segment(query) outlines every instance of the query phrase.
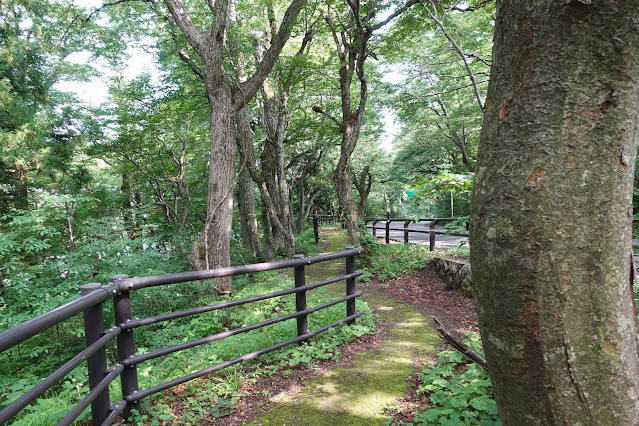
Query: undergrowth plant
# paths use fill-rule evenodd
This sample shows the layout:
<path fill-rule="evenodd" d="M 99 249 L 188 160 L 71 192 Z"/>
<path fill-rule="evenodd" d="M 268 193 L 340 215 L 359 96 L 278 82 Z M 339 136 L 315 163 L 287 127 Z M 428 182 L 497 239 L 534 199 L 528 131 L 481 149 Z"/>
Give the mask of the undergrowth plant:
<path fill-rule="evenodd" d="M 437 363 L 424 369 L 419 378 L 421 383 L 418 392 L 429 396 L 431 406 L 417 413 L 414 418 L 414 425 L 438 424 L 445 425 L 479 425 L 484 426 L 501 425 L 496 404 L 493 398 L 491 382 L 487 372 L 476 364 L 468 361 L 459 352 L 452 350 L 446 350 L 439 353 Z M 479 351 L 481 350 L 481 342 L 478 334 L 471 333 L 465 343 Z"/>
<path fill-rule="evenodd" d="M 462 258 L 469 259 L 470 257 L 470 249 L 468 245 L 461 245 L 458 247 L 447 248 L 444 253 L 448 256 L 454 256 Z"/>
<path fill-rule="evenodd" d="M 402 276 L 410 275 L 416 270 L 425 268 L 432 258 L 434 254 L 426 246 L 416 245 L 397 244 L 385 245 L 366 241 L 365 255 L 362 261 L 363 274 L 360 279 L 363 281 L 368 281 L 375 276 L 381 281 L 392 281 Z"/>

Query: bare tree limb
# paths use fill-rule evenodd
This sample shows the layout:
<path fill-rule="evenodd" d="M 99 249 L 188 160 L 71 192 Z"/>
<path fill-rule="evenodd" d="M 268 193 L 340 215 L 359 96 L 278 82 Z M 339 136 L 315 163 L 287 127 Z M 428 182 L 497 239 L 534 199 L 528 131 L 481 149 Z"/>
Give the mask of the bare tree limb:
<path fill-rule="evenodd" d="M 472 12 L 480 9 L 484 7 L 493 2 L 493 0 L 485 0 L 472 7 L 466 7 L 466 8 L 458 6 L 457 4 L 449 9 L 457 11 L 462 12 Z"/>
<path fill-rule="evenodd" d="M 401 7 L 391 14 L 385 19 L 379 23 L 375 25 L 370 27 L 370 31 L 374 31 L 379 29 L 383 27 L 389 23 L 394 19 L 416 4 L 422 0 L 409 0 L 405 5 Z"/>
<path fill-rule="evenodd" d="M 289 37 L 298 14 L 302 7 L 306 4 L 307 0 L 293 0 L 286 11 L 276 35 L 271 41 L 271 45 L 265 53 L 262 60 L 253 74 L 245 82 L 240 84 L 239 90 L 234 96 L 233 101 L 237 112 L 243 107 L 260 89 L 264 80 L 269 74 L 276 62 L 285 44 Z"/>
<path fill-rule="evenodd" d="M 454 40 L 443 24 L 443 16 L 441 21 L 438 16 L 436 6 L 432 0 L 427 1 L 431 5 L 432 9 L 425 4 L 424 0 L 419 0 L 433 22 L 439 27 L 443 34 L 450 43 L 451 45 L 459 55 L 463 62 L 469 76 L 473 90 L 479 106 L 482 111 L 484 110 L 484 103 L 480 93 L 477 81 L 468 61 L 468 58 L 465 54 L 460 44 Z"/>
<path fill-rule="evenodd" d="M 442 337 L 454 347 L 458 351 L 470 360 L 476 363 L 485 370 L 488 370 L 485 358 L 478 352 L 463 343 L 461 337 L 455 332 L 449 331 L 437 318 L 433 317 L 435 327 Z"/>
<path fill-rule="evenodd" d="M 338 127 L 341 133 L 342 132 L 344 131 L 344 124 L 342 123 L 336 118 L 324 110 L 319 106 L 315 106 L 311 108 L 314 112 L 319 113 L 324 115 L 333 121 Z"/>

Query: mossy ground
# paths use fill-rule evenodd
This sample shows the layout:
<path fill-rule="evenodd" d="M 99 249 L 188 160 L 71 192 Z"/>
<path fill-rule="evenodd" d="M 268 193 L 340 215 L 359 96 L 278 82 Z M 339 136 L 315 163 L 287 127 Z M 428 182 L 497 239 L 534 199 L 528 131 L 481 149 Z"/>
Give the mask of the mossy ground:
<path fill-rule="evenodd" d="M 362 298 L 373 308 L 380 319 L 390 324 L 386 337 L 377 348 L 357 354 L 350 365 L 338 367 L 321 376 L 309 380 L 305 388 L 299 391 L 279 394 L 272 398 L 273 408 L 264 415 L 253 420 L 252 425 L 366 425 L 385 424 L 391 417 L 385 414 L 385 408 L 403 395 L 408 385 L 407 378 L 416 372 L 434 350 L 434 346 L 440 342 L 438 334 L 429 326 L 430 320 L 417 310 L 399 300 L 383 294 L 367 291 Z M 307 274 L 307 282 L 315 282 L 327 279 L 343 272 L 344 262 L 335 261 L 311 265 Z M 347 243 L 346 235 L 334 228 L 322 228 L 325 252 L 341 251 Z M 328 290 L 336 295 L 344 295 L 344 283 L 340 282 L 328 286 Z"/>

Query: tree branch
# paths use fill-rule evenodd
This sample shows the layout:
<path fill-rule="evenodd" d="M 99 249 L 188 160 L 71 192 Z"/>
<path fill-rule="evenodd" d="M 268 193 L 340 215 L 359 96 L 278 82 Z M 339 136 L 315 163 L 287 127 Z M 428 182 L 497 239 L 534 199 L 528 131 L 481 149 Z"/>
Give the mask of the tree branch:
<path fill-rule="evenodd" d="M 446 29 L 443 23 L 443 20 L 438 19 L 435 5 L 433 0 L 427 0 L 434 10 L 431 10 L 424 2 L 424 0 L 419 0 L 433 22 L 439 27 L 443 34 L 461 58 L 467 71 L 469 77 L 479 106 L 482 111 L 484 110 L 484 103 L 481 96 L 475 76 L 469 64 L 467 57 L 464 53 L 460 44 L 455 41 Z"/>
<path fill-rule="evenodd" d="M 277 33 L 271 42 L 271 45 L 265 53 L 262 60 L 253 74 L 245 82 L 240 84 L 239 89 L 235 94 L 233 101 L 236 111 L 239 111 L 258 91 L 275 64 L 284 46 L 290 35 L 296 19 L 302 7 L 306 4 L 307 0 L 293 0 L 286 11 Z"/>
<path fill-rule="evenodd" d="M 204 83 L 206 79 L 204 72 L 192 61 L 192 60 L 186 51 L 182 49 L 179 49 L 178 52 L 179 57 Z"/>
<path fill-rule="evenodd" d="M 324 115 L 330 119 L 338 126 L 339 129 L 343 134 L 344 130 L 344 124 L 342 123 L 336 118 L 325 111 L 319 106 L 315 106 L 311 108 L 314 112 L 319 113 Z"/>
<path fill-rule="evenodd" d="M 410 8 L 421 1 L 419 0 L 409 0 L 405 5 L 401 7 L 391 14 L 385 19 L 379 23 L 375 25 L 370 27 L 370 31 L 374 31 L 379 29 L 383 27 Z"/>
<path fill-rule="evenodd" d="M 485 0 L 472 7 L 468 7 L 464 8 L 457 5 L 455 5 L 450 9 L 455 11 L 464 12 L 472 12 L 480 9 L 493 2 L 493 0 Z"/>
<path fill-rule="evenodd" d="M 191 46 L 203 57 L 204 57 L 206 43 L 205 38 L 205 34 L 198 29 L 193 22 L 191 17 L 185 8 L 181 0 L 163 0 L 168 8 L 171 15 Z"/>

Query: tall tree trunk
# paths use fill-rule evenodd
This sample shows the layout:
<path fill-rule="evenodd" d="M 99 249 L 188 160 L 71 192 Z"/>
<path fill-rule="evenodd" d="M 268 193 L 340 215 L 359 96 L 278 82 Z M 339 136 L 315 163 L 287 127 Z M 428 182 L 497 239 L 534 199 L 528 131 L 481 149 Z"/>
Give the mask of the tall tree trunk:
<path fill-rule="evenodd" d="M 366 165 L 360 174 L 359 179 L 356 174 L 353 174 L 353 180 L 356 188 L 360 196 L 360 200 L 357 207 L 358 216 L 361 218 L 365 216 L 367 205 L 367 201 L 371 190 L 373 178 L 372 174 L 370 173 L 370 169 L 369 165 Z"/>
<path fill-rule="evenodd" d="M 232 192 L 235 174 L 235 159 L 237 151 L 235 137 L 235 110 L 231 101 L 231 86 L 225 75 L 212 81 L 207 87 L 208 96 L 211 107 L 211 128 L 210 145 L 211 155 L 207 201 L 207 212 L 205 225 L 195 242 L 189 257 L 191 264 L 197 269 L 209 269 L 226 267 L 230 266 L 230 247 L 233 205 Z M 229 293 L 232 289 L 231 277 L 216 278 L 217 291 Z"/>
<path fill-rule="evenodd" d="M 253 255 L 257 257 L 262 257 L 262 251 L 261 243 L 258 232 L 256 211 L 255 206 L 255 196 L 254 183 L 247 170 L 243 170 L 239 176 L 237 196 L 238 204 L 238 208 L 240 215 L 242 239 L 245 246 L 253 251 Z"/>
<path fill-rule="evenodd" d="M 351 180 L 350 175 L 350 155 L 343 151 L 337 166 L 335 173 L 335 178 L 337 193 L 340 201 L 345 211 L 346 227 L 351 243 L 359 247 L 360 235 L 358 225 L 358 219 L 357 208 L 353 197 Z"/>
<path fill-rule="evenodd" d="M 303 172 L 302 175 L 297 181 L 297 187 L 298 209 L 298 215 L 297 219 L 298 223 L 297 226 L 298 232 L 302 232 L 304 228 L 305 216 L 304 214 L 306 210 L 306 197 L 305 190 L 306 192 L 305 183 L 305 175 Z"/>
<path fill-rule="evenodd" d="M 132 228 L 132 209 L 133 199 L 131 195 L 131 188 L 130 175 L 127 173 L 123 173 L 121 177 L 121 189 L 123 198 L 121 203 L 123 220 L 128 233 L 130 233 Z"/>
<path fill-rule="evenodd" d="M 294 255 L 294 235 L 291 223 L 291 216 L 289 206 L 289 190 L 284 168 L 283 142 L 285 131 L 288 126 L 288 121 L 286 113 L 287 94 L 281 94 L 277 97 L 268 97 L 264 92 L 263 122 L 266 138 L 264 145 L 264 150 L 261 157 L 263 176 L 270 198 L 274 205 L 278 217 L 279 225 L 272 220 L 274 238 L 272 242 L 278 244 L 271 248 L 273 252 L 283 245 L 288 255 Z"/>
<path fill-rule="evenodd" d="M 264 255 L 268 261 L 274 258 L 276 250 L 284 245 L 287 232 L 281 220 L 281 210 L 276 204 L 279 200 L 276 181 L 277 169 L 276 152 L 273 148 L 273 142 L 265 141 L 266 146 L 261 158 L 263 173 L 259 173 L 257 169 L 254 148 L 251 140 L 244 138 L 238 138 L 237 142 L 247 169 L 259 189 L 264 209 L 263 220 L 266 248 Z M 248 110 L 242 109 L 237 117 L 238 130 L 244 134 L 250 131 Z"/>
<path fill-rule="evenodd" d="M 504 425 L 639 424 L 639 365 L 636 312 L 632 289 L 632 194 L 637 135 L 639 98 L 639 3 L 635 1 L 600 2 L 539 0 L 527 3 L 498 0 L 493 60 L 473 194 L 471 220 L 471 260 L 480 327 L 496 400 Z M 593 225 L 598 231 L 593 239 Z"/>
<path fill-rule="evenodd" d="M 196 24 L 181 0 L 163 0 L 172 16 L 168 24 L 178 26 L 188 43 L 199 55 L 204 65 L 202 70 L 183 49 L 179 51 L 179 56 L 204 83 L 208 100 L 211 108 L 210 167 L 207 200 L 207 213 L 204 228 L 194 243 L 188 259 L 196 269 L 225 267 L 230 265 L 230 247 L 233 199 L 232 194 L 234 175 L 234 165 L 237 148 L 234 134 L 237 112 L 242 108 L 255 96 L 275 64 L 292 30 L 295 20 L 307 0 L 292 0 L 285 12 L 278 30 L 272 36 L 269 47 L 253 73 L 247 80 L 236 85 L 232 84 L 225 66 L 227 34 L 232 5 L 230 0 L 219 0 L 206 2 L 211 12 L 210 27 L 203 31 Z M 216 279 L 218 291 L 231 292 L 231 281 L 230 277 Z"/>
<path fill-rule="evenodd" d="M 239 176 L 237 196 L 239 214 L 240 212 L 242 239 L 245 246 L 253 250 L 253 256 L 262 257 L 262 248 L 258 232 L 256 211 L 255 206 L 255 192 L 254 183 L 246 166 Z M 252 136 L 248 119 L 248 109 L 245 107 L 240 110 L 237 119 L 237 131 L 238 145 L 247 144 L 252 144 Z M 244 138 L 243 142 L 238 140 Z"/>

